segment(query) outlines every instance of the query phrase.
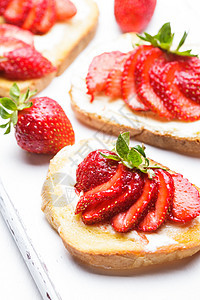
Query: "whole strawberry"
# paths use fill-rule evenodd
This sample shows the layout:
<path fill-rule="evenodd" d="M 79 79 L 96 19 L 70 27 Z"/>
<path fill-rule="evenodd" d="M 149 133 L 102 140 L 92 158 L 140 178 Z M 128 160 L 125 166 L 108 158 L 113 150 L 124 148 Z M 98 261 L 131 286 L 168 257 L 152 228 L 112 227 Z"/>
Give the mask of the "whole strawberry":
<path fill-rule="evenodd" d="M 28 90 L 25 94 L 21 94 L 17 85 L 15 83 L 10 90 L 10 98 L 0 98 L 0 115 L 3 119 L 8 120 L 8 122 L 0 126 L 2 128 L 6 128 L 5 134 L 9 133 L 11 128 L 11 124 L 13 124 L 15 128 L 15 135 L 18 145 L 26 151 L 35 153 L 54 154 L 56 153 L 65 146 L 74 144 L 75 140 L 74 133 L 72 126 L 61 106 L 56 101 L 46 97 L 37 97 L 29 100 L 35 93 Z"/>
<path fill-rule="evenodd" d="M 115 17 L 118 24 L 123 32 L 139 32 L 143 31 L 150 21 L 154 12 L 156 4 L 156 0 L 115 0 L 115 4 L 114 9 Z"/>

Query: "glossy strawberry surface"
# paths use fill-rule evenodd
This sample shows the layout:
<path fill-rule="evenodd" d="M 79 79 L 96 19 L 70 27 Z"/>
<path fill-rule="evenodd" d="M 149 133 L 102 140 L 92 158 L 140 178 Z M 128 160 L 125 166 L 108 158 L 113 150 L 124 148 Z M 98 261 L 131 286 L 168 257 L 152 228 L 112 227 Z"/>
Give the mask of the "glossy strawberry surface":
<path fill-rule="evenodd" d="M 24 30 L 18 27 L 18 26 L 7 24 L 0 24 L 0 37 L 3 37 L 14 38 L 18 40 L 23 42 L 32 46 L 34 46 L 34 38 L 33 34 L 29 31 L 28 30 Z M 0 44 L 3 45 L 3 42 Z"/>
<path fill-rule="evenodd" d="M 33 105 L 29 108 L 19 111 L 17 123 L 15 127 L 15 135 L 18 145 L 25 150 L 29 152 L 38 153 L 50 153 L 54 154 L 56 153 L 65 146 L 74 144 L 75 139 L 74 136 L 74 132 L 71 124 L 65 113 L 59 104 L 54 100 L 47 97 L 37 97 L 32 100 Z"/>

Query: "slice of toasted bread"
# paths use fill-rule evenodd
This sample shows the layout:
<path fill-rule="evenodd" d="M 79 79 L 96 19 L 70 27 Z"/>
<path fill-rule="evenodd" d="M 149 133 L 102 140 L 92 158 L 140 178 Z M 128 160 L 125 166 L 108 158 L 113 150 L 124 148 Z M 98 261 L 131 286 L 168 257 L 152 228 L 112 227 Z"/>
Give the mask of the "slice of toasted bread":
<path fill-rule="evenodd" d="M 200 156 L 200 120 L 195 122 L 169 121 L 161 120 L 151 113 L 147 112 L 136 113 L 129 109 L 122 99 L 110 100 L 105 94 L 97 95 L 92 103 L 90 103 L 90 97 L 87 93 L 85 78 L 87 74 L 89 64 L 94 56 L 104 52 L 115 50 L 119 50 L 123 52 L 127 52 L 133 49 L 133 44 L 138 42 L 138 37 L 134 34 L 124 34 L 119 38 L 105 45 L 100 45 L 86 55 L 84 62 L 80 63 L 82 69 L 79 68 L 72 81 L 72 85 L 70 93 L 71 99 L 71 106 L 77 118 L 84 123 L 97 129 L 107 133 L 117 135 L 122 131 L 129 131 L 131 136 L 138 140 L 157 147 L 168 149 L 191 155 Z"/>
<path fill-rule="evenodd" d="M 75 0 L 73 1 L 77 8 L 77 13 L 70 21 L 57 23 L 53 27 L 47 34 L 39 36 L 35 34 L 34 38 L 35 48 L 40 52 L 57 67 L 57 72 L 54 72 L 42 78 L 22 81 L 17 81 L 20 89 L 23 93 L 28 87 L 31 89 L 35 89 L 39 92 L 45 88 L 51 81 L 54 77 L 62 74 L 78 55 L 87 45 L 93 37 L 96 31 L 99 13 L 97 5 L 93 0 Z M 0 96 L 8 96 L 10 87 L 14 82 L 0 77 Z"/>
<path fill-rule="evenodd" d="M 95 149 L 102 148 L 102 144 L 96 140 L 84 140 L 75 145 L 63 148 L 51 161 L 47 178 L 43 186 L 42 195 L 42 208 L 50 224 L 57 230 L 61 237 L 65 246 L 71 254 L 87 264 L 102 268 L 117 269 L 132 269 L 145 266 L 173 261 L 192 255 L 200 250 L 200 217 L 198 217 L 186 225 L 179 225 L 174 223 L 166 222 L 160 229 L 153 233 L 139 233 L 135 231 L 120 234 L 115 232 L 110 225 L 100 225 L 86 226 L 82 221 L 80 216 L 75 216 L 74 212 L 78 197 L 75 192 L 74 187 L 77 166 L 89 152 Z"/>

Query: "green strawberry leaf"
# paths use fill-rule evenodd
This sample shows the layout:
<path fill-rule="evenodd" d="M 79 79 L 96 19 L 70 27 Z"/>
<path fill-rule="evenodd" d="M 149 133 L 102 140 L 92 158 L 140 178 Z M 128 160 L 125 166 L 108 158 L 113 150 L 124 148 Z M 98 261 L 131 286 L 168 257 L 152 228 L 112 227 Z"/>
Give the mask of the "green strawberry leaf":
<path fill-rule="evenodd" d="M 15 102 L 9 98 L 5 97 L 4 98 L 0 98 L 0 102 L 4 108 L 8 109 L 12 111 L 17 110 L 17 106 Z"/>
<path fill-rule="evenodd" d="M 9 119 L 9 122 L 0 126 L 0 128 L 5 128 L 7 127 L 5 134 L 9 133 L 11 129 L 11 125 L 12 123 L 14 127 L 17 123 L 18 117 L 18 111 L 31 107 L 33 104 L 30 100 L 30 98 L 34 95 L 35 95 L 36 91 L 30 91 L 29 89 L 23 94 L 20 93 L 20 89 L 16 83 L 14 83 L 11 88 L 9 94 L 10 94 L 10 98 L 6 97 L 0 98 L 0 117 L 3 119 Z M 10 113 L 5 109 L 7 109 L 12 112 L 10 112 Z"/>
<path fill-rule="evenodd" d="M 141 155 L 138 151 L 133 148 L 131 148 L 128 153 L 127 158 L 128 162 L 131 163 L 132 167 L 138 167 L 143 161 L 141 157 Z"/>
<path fill-rule="evenodd" d="M 190 52 L 193 50 L 179 51 L 179 50 L 183 45 L 186 39 L 188 34 L 185 31 L 180 41 L 176 50 L 172 50 L 171 48 L 174 38 L 174 33 L 171 32 L 171 26 L 169 22 L 167 22 L 162 26 L 157 34 L 153 36 L 145 32 L 144 31 L 144 36 L 137 34 L 137 35 L 140 39 L 145 41 L 148 42 L 155 47 L 157 47 L 169 53 L 172 53 L 181 56 L 197 57 L 199 55 L 193 54 Z"/>
<path fill-rule="evenodd" d="M 120 156 L 114 155 L 105 155 L 104 153 L 100 152 L 101 155 L 105 158 L 114 160 L 118 161 L 122 160 L 118 157 Z"/>

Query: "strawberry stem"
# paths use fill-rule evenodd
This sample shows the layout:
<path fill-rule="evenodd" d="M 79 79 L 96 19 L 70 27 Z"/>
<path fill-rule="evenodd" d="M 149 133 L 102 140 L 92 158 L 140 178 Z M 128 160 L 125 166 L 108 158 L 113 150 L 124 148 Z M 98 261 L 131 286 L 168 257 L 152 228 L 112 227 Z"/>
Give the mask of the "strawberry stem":
<path fill-rule="evenodd" d="M 0 125 L 0 128 L 6 129 L 5 133 L 3 134 L 7 134 L 10 133 L 11 129 L 11 123 L 14 127 L 17 123 L 18 119 L 18 111 L 20 111 L 26 108 L 28 108 L 32 106 L 32 102 L 30 100 L 31 97 L 35 95 L 36 91 L 31 91 L 30 92 L 29 87 L 26 92 L 21 94 L 18 85 L 14 83 L 11 88 L 9 93 L 10 97 L 10 98 L 6 97 L 0 98 L 0 117 L 3 119 L 8 120 L 8 122 L 4 124 Z"/>

